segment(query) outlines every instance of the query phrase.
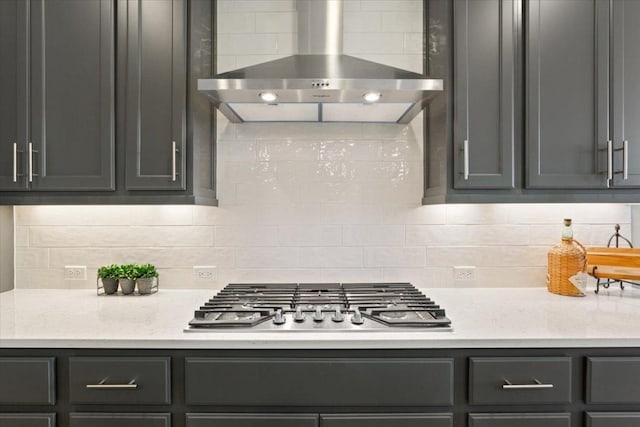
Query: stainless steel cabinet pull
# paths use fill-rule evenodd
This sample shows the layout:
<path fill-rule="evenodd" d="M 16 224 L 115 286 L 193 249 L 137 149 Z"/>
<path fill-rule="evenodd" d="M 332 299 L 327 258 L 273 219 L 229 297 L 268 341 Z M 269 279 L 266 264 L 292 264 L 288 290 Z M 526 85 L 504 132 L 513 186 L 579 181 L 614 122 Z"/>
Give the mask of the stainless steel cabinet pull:
<path fill-rule="evenodd" d="M 176 156 L 178 151 L 176 142 L 172 140 L 172 181 L 175 182 L 177 178 L 177 167 Z"/>
<path fill-rule="evenodd" d="M 533 379 L 534 383 L 532 384 L 512 384 L 508 379 L 504 379 L 505 384 L 502 385 L 502 388 L 506 390 L 521 389 L 547 389 L 554 388 L 554 384 L 544 384 L 535 378 Z"/>
<path fill-rule="evenodd" d="M 86 384 L 86 388 L 89 389 L 115 390 L 124 390 L 137 389 L 139 385 L 135 383 L 135 378 L 128 383 L 124 384 L 106 384 L 106 379 L 104 379 L 97 384 Z"/>
<path fill-rule="evenodd" d="M 463 145 L 464 169 L 464 180 L 468 180 L 469 178 L 469 142 L 468 140 L 464 140 Z"/>
<path fill-rule="evenodd" d="M 28 142 L 28 181 L 29 183 L 33 182 L 33 146 L 32 142 Z"/>
<path fill-rule="evenodd" d="M 623 141 L 623 178 L 624 180 L 628 180 L 628 167 L 629 155 L 628 144 L 629 146 L 628 140 L 624 140 L 626 141 Z"/>
<path fill-rule="evenodd" d="M 17 181 L 17 155 L 18 151 L 17 148 L 17 144 L 15 141 L 13 144 L 13 182 L 16 183 Z"/>
<path fill-rule="evenodd" d="M 613 178 L 613 143 L 611 140 L 607 141 L 607 179 L 609 182 L 614 179 Z"/>

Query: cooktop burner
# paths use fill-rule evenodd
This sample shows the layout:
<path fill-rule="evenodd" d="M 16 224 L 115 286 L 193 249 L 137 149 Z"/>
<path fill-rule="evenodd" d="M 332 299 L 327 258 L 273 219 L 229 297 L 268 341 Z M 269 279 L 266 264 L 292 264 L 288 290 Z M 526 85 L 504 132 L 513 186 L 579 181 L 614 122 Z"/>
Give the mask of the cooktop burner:
<path fill-rule="evenodd" d="M 288 330 L 295 331 L 334 331 L 339 330 L 354 331 L 363 330 L 416 329 L 451 331 L 451 322 L 446 316 L 445 311 L 424 295 L 410 283 L 291 283 L 269 284 L 254 283 L 250 284 L 229 284 L 197 310 L 185 331 L 210 331 L 214 329 L 226 329 L 260 331 Z"/>

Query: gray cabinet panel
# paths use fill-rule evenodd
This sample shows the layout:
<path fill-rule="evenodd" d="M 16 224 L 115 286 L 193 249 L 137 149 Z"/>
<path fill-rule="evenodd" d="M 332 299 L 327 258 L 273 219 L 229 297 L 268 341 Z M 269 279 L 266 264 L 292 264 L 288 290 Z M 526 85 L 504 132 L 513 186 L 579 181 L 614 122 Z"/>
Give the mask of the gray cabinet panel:
<path fill-rule="evenodd" d="M 0 358 L 0 405 L 19 404 L 45 405 L 47 404 L 51 405 L 55 404 L 55 370 L 54 366 L 55 362 L 55 358 Z"/>
<path fill-rule="evenodd" d="M 23 175 L 25 170 L 25 161 L 24 152 L 26 136 L 27 110 L 26 100 L 27 88 L 26 67 L 27 47 L 26 43 L 28 27 L 26 2 L 20 0 L 6 0 L 0 2 L 0 57 L 2 61 L 0 65 L 0 190 L 26 190 L 26 180 Z"/>
<path fill-rule="evenodd" d="M 53 0 L 41 1 L 31 0 L 31 81 L 31 107 L 30 140 L 33 144 L 33 190 L 114 190 L 114 184 L 114 0 Z"/>
<path fill-rule="evenodd" d="M 52 413 L 50 414 L 34 414 L 30 413 L 20 414 L 15 413 L 15 414 L 0 413 L 0 426 L 5 427 L 55 427 L 56 423 L 56 415 Z"/>
<path fill-rule="evenodd" d="M 70 357 L 69 362 L 69 398 L 72 403 L 95 404 L 166 404 L 171 403 L 170 358 L 166 357 Z M 100 388 L 88 388 L 87 385 L 94 385 L 102 383 L 107 385 L 122 384 L 128 384 L 133 381 L 137 385 L 136 389 Z"/>
<path fill-rule="evenodd" d="M 454 142 L 454 188 L 514 188 L 515 104 L 515 87 L 518 14 L 515 5 L 515 0 L 456 0 L 454 4 L 455 52 L 454 90 L 455 94 Z M 465 140 L 468 144 L 468 162 L 465 166 Z"/>
<path fill-rule="evenodd" d="M 586 413 L 586 427 L 637 427 L 640 423 L 640 413 Z"/>
<path fill-rule="evenodd" d="M 519 358 L 470 358 L 470 383 L 469 400 L 471 404 L 528 404 L 551 403 L 571 403 L 571 357 L 555 357 L 533 358 L 517 357 Z M 549 388 L 535 388 L 537 382 L 553 386 Z M 534 387 L 528 388 L 517 388 L 521 385 Z M 508 387 L 503 387 L 506 383 Z"/>
<path fill-rule="evenodd" d="M 606 404 L 619 403 L 640 403 L 640 358 L 590 357 L 587 362 L 587 403 L 602 403 Z"/>
<path fill-rule="evenodd" d="M 606 173 L 606 148 L 609 132 L 609 0 L 589 0 L 555 1 L 530 0 L 528 4 L 526 83 L 527 112 L 526 116 L 527 160 L 526 187 L 531 188 L 603 188 L 607 186 Z"/>
<path fill-rule="evenodd" d="M 300 406 L 420 406 L 452 405 L 453 401 L 453 359 L 395 359 L 329 358 L 325 359 L 279 358 L 258 359 L 250 358 L 187 358 L 185 367 L 186 403 L 193 405 L 228 405 L 259 406 L 267 405 Z M 291 378 L 302 379 L 292 386 Z"/>
<path fill-rule="evenodd" d="M 185 190 L 186 183 L 186 2 L 182 0 L 128 0 L 125 26 L 127 49 L 121 59 L 126 61 L 126 111 L 125 116 L 126 162 L 126 189 L 131 190 Z"/>
<path fill-rule="evenodd" d="M 339 414 L 334 415 L 320 415 L 321 427 L 453 427 L 453 416 L 450 414 L 355 414 L 351 415 Z"/>
<path fill-rule="evenodd" d="M 318 415 L 314 414 L 234 414 L 208 414 L 186 413 L 187 427 L 318 427 Z"/>
<path fill-rule="evenodd" d="M 171 423 L 171 415 L 168 413 L 70 413 L 70 427 L 170 427 Z"/>
<path fill-rule="evenodd" d="M 571 419 L 570 414 L 566 413 L 514 413 L 510 414 L 469 414 L 469 427 L 512 427 L 516 426 L 521 427 L 570 427 L 571 423 Z"/>
<path fill-rule="evenodd" d="M 628 141 L 628 163 L 627 180 L 622 172 L 624 167 L 622 151 L 616 151 L 614 166 L 616 173 L 614 183 L 615 187 L 635 187 L 640 186 L 640 119 L 640 86 L 637 82 L 637 77 L 640 73 L 640 58 L 637 47 L 640 42 L 640 3 L 636 0 L 617 0 L 612 3 L 613 20 L 612 31 L 612 112 L 613 128 L 612 139 L 616 150 L 623 150 L 624 140 Z"/>

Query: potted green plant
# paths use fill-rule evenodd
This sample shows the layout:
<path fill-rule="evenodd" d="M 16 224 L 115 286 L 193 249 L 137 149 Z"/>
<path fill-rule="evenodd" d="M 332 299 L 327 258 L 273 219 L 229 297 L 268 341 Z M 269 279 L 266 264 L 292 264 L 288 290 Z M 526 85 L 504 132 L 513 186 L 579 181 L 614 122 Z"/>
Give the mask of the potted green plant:
<path fill-rule="evenodd" d="M 104 266 L 100 267 L 97 272 L 98 277 L 102 282 L 103 287 L 105 294 L 113 294 L 117 292 L 118 286 L 118 280 L 121 275 L 121 269 L 118 265 L 112 264 L 113 265 Z"/>
<path fill-rule="evenodd" d="M 127 264 L 121 266 L 121 274 L 119 280 L 121 290 L 124 295 L 128 295 L 133 293 L 135 288 L 135 280 L 138 276 L 137 271 L 137 266 L 133 264 Z"/>
<path fill-rule="evenodd" d="M 138 288 L 138 292 L 141 294 L 150 294 L 157 279 L 159 275 L 154 265 L 150 264 L 137 265 L 137 277 L 136 281 Z"/>

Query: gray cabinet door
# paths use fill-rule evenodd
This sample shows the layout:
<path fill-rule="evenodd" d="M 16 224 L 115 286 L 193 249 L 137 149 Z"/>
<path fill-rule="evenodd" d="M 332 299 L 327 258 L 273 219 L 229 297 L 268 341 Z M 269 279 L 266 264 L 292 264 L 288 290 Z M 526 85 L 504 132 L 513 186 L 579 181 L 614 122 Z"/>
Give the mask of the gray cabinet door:
<path fill-rule="evenodd" d="M 42 1 L 30 0 L 31 44 L 30 60 L 31 116 L 29 140 L 32 144 L 33 151 L 28 146 L 26 156 L 32 164 L 32 189 L 37 190 L 114 190 L 114 80 L 115 73 L 114 50 L 114 0 L 52 0 Z"/>
<path fill-rule="evenodd" d="M 47 413 L 38 414 L 34 413 L 0 413 L 0 426 L 5 427 L 55 427 L 56 423 L 56 415 L 52 413 L 47 414 Z"/>
<path fill-rule="evenodd" d="M 55 371 L 55 359 L 51 357 L 38 357 L 34 358 L 22 357 L 2 357 L 0 361 L 0 405 L 54 405 L 56 400 Z"/>
<path fill-rule="evenodd" d="M 120 31 L 126 31 L 126 46 L 119 59 L 126 62 L 125 90 L 126 188 L 130 190 L 184 190 L 186 186 L 185 166 L 186 162 L 186 2 L 182 0 L 129 0 L 118 4 L 126 8 L 126 25 L 120 25 Z"/>
<path fill-rule="evenodd" d="M 452 414 L 337 414 L 333 415 L 320 415 L 321 427 L 451 427 L 453 424 L 453 418 Z"/>
<path fill-rule="evenodd" d="M 586 413 L 586 427 L 637 427 L 640 423 L 640 413 L 609 413 L 604 412 L 600 413 Z"/>
<path fill-rule="evenodd" d="M 455 188 L 512 188 L 514 184 L 514 149 L 516 134 L 514 130 L 515 113 L 515 88 L 518 11 L 515 0 L 456 0 L 454 4 L 455 48 L 455 69 L 454 182 Z"/>
<path fill-rule="evenodd" d="M 318 427 L 318 415 L 314 414 L 233 414 L 223 413 L 219 414 L 201 413 L 186 413 L 187 427 Z"/>
<path fill-rule="evenodd" d="M 168 413 L 71 413 L 69 427 L 170 427 L 171 423 L 171 415 Z"/>
<path fill-rule="evenodd" d="M 615 148 L 614 165 L 615 173 L 614 186 L 619 187 L 640 186 L 640 119 L 640 86 L 637 82 L 637 77 L 640 73 L 640 58 L 637 47 L 640 43 L 640 28 L 638 24 L 640 17 L 640 3 L 636 0 L 617 0 L 612 3 L 612 69 L 612 132 L 612 140 Z M 623 152 L 626 140 L 627 160 Z"/>
<path fill-rule="evenodd" d="M 26 105 L 27 87 L 26 61 L 27 57 L 27 34 L 28 28 L 26 3 L 21 0 L 6 0 L 0 2 L 0 56 L 2 60 L 0 64 L 0 190 L 23 190 L 27 188 L 24 173 L 26 166 L 24 152 L 26 144 L 27 103 Z"/>
<path fill-rule="evenodd" d="M 542 0 L 529 0 L 526 16 L 528 21 L 526 39 L 527 46 L 526 69 L 526 141 L 527 163 L 526 184 L 527 188 L 602 188 L 607 186 L 606 171 L 606 150 L 609 134 L 609 0 L 546 1 Z"/>
<path fill-rule="evenodd" d="M 587 403 L 594 404 L 639 404 L 640 402 L 640 368 L 640 357 L 589 357 L 587 360 L 587 373 L 586 382 L 587 388 L 586 399 Z"/>
<path fill-rule="evenodd" d="M 571 427 L 571 417 L 569 413 L 524 413 L 496 414 L 488 413 L 486 414 L 469 414 L 469 427 L 512 427 L 516 426 L 521 427 Z"/>

